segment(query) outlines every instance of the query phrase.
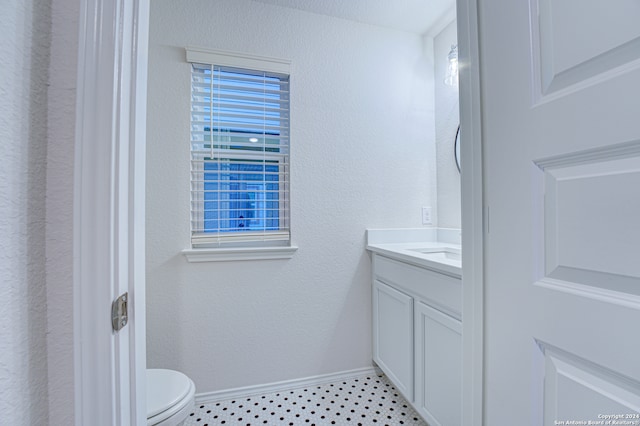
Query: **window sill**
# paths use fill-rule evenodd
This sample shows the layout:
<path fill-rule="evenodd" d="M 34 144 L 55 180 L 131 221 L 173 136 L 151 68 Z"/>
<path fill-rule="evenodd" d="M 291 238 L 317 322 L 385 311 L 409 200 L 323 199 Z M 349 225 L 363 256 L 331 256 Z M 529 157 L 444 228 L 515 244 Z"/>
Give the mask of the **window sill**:
<path fill-rule="evenodd" d="M 287 246 L 285 247 L 265 247 L 243 248 L 212 248 L 186 249 L 182 251 L 188 262 L 192 263 L 203 262 L 230 261 L 257 260 L 287 259 L 292 258 L 298 247 L 294 246 Z"/>

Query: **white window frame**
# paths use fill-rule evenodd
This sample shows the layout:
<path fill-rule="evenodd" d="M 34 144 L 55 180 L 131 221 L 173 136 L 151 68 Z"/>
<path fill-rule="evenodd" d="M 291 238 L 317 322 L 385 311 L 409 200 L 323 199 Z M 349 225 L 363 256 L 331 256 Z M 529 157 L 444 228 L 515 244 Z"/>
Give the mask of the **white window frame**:
<path fill-rule="evenodd" d="M 230 235 L 224 239 L 224 243 L 214 247 L 193 245 L 189 248 L 182 251 L 189 262 L 281 259 L 291 258 L 297 249 L 291 242 L 290 231 L 289 227 L 289 238 L 282 242 L 284 232 L 272 232 L 266 235 L 261 244 L 256 244 L 252 241 L 242 242 L 247 239 L 251 240 L 250 236 L 246 234 Z M 290 61 L 281 59 L 220 50 L 215 50 L 196 47 L 186 47 L 186 61 L 190 63 L 211 64 L 218 66 L 239 68 L 263 71 L 290 75 Z"/>

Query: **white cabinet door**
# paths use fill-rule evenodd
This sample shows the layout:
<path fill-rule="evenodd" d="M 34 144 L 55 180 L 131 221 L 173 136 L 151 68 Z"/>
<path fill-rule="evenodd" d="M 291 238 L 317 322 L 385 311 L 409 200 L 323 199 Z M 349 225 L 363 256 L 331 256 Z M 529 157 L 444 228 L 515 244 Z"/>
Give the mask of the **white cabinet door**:
<path fill-rule="evenodd" d="M 409 296 L 392 288 L 376 279 L 373 286 L 373 354 L 374 360 L 400 391 L 409 401 L 413 401 L 413 379 L 414 375 L 413 362 L 413 299 Z"/>
<path fill-rule="evenodd" d="M 415 407 L 431 426 L 459 426 L 461 422 L 461 381 L 462 347 L 461 322 L 445 314 L 422 303 L 416 303 L 415 310 L 415 346 L 416 372 Z"/>
<path fill-rule="evenodd" d="M 485 240 L 484 417 L 487 425 L 523 424 L 550 425 L 603 420 L 603 416 L 620 415 L 632 425 L 640 414 L 640 116 L 640 2 L 636 0 L 585 1 L 579 0 L 533 0 L 529 1 L 479 1 L 483 148 L 487 232 Z"/>

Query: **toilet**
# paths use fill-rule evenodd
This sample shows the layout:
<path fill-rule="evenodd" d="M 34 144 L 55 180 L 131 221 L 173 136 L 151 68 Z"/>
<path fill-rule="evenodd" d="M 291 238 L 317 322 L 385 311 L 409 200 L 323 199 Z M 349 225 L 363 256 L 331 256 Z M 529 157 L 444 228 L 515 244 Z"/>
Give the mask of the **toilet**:
<path fill-rule="evenodd" d="M 147 369 L 146 391 L 147 393 L 147 426 L 178 426 L 182 425 L 194 406 L 195 385 L 191 379 L 182 373 L 176 371 L 165 369 Z"/>

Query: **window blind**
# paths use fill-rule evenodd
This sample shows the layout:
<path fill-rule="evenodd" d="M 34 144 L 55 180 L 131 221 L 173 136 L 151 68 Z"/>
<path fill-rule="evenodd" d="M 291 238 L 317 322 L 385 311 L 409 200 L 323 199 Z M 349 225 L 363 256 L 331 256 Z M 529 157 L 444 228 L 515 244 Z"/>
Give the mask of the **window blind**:
<path fill-rule="evenodd" d="M 286 241 L 290 240 L 289 221 L 289 76 L 285 74 L 206 64 L 192 63 L 191 86 L 191 238 L 193 246 L 208 246 L 226 243 L 254 243 L 268 241 Z"/>

